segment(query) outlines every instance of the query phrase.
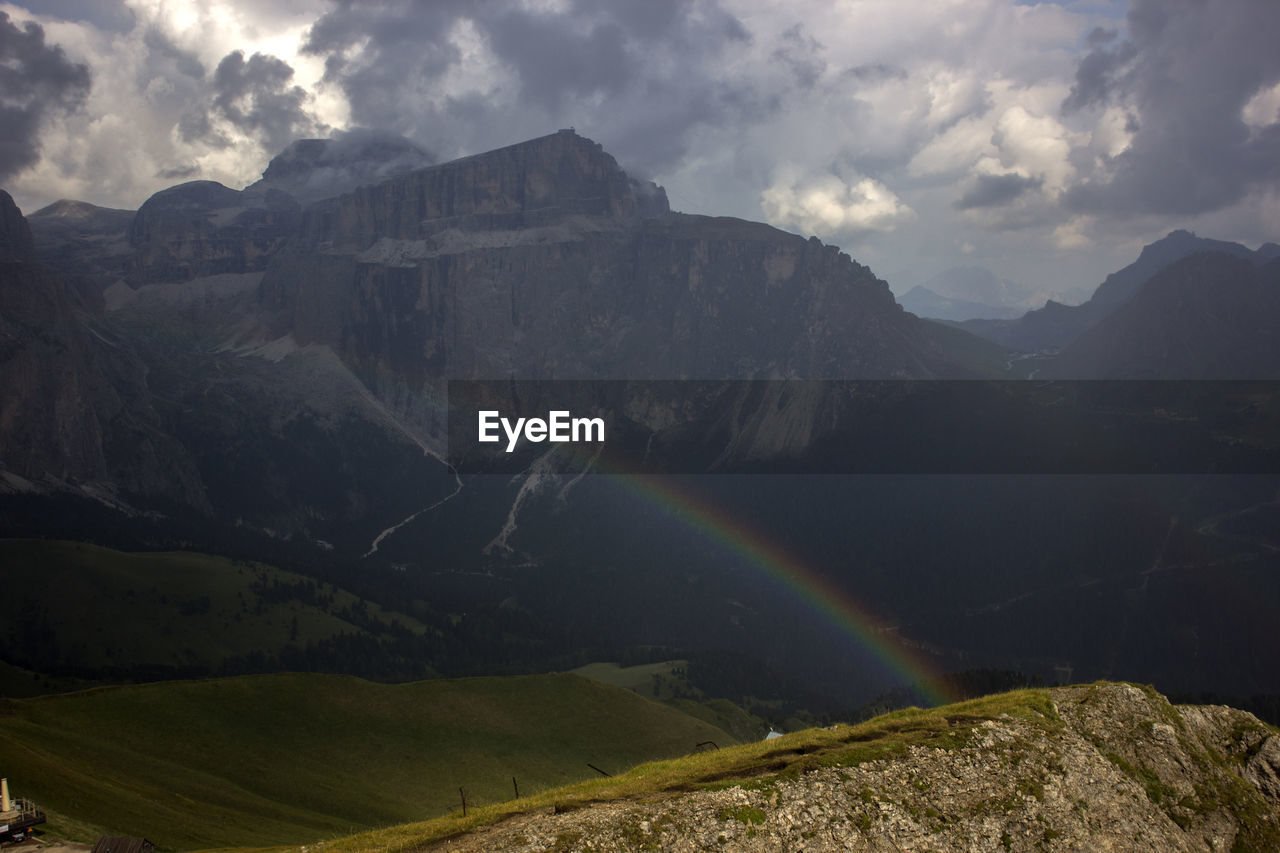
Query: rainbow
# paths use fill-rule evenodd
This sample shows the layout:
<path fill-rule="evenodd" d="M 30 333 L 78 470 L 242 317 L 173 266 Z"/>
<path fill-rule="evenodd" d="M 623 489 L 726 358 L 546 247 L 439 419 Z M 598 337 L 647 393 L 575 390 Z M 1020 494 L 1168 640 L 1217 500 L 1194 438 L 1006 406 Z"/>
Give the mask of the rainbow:
<path fill-rule="evenodd" d="M 656 507 L 691 530 L 746 560 L 748 564 L 783 586 L 867 651 L 896 676 L 915 688 L 926 702 L 932 705 L 948 704 L 963 699 L 950 685 L 949 681 L 933 664 L 898 641 L 893 633 L 867 608 L 827 579 L 721 508 L 680 488 L 676 479 L 649 475 L 600 473 L 630 493 Z"/>

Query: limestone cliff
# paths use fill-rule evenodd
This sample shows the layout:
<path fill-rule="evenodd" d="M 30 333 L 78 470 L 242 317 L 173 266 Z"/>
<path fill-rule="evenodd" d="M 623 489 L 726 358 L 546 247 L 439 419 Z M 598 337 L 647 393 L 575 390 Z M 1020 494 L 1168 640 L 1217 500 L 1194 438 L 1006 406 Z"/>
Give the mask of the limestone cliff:
<path fill-rule="evenodd" d="M 755 222 L 672 213 L 661 187 L 633 179 L 596 143 L 566 130 L 497 150 L 408 172 L 426 153 L 380 137 L 325 144 L 305 140 L 278 157 L 260 182 L 241 192 L 208 180 L 185 183 L 152 195 L 121 232 L 124 213 L 63 201 L 40 213 L 35 248 L 58 262 L 61 274 L 39 284 L 19 275 L 6 280 L 11 353 L 25 353 L 8 376 L 5 468 L 24 478 L 102 482 L 240 521 L 239 508 L 252 503 L 256 522 L 277 532 L 358 517 L 376 533 L 399 519 L 375 510 L 374 477 L 394 448 L 440 448 L 444 433 L 441 393 L 448 378 L 571 378 L 924 377 L 974 375 L 972 353 L 960 353 L 943 331 L 900 310 L 885 283 L 836 248 Z M 324 509 L 306 507 L 302 486 L 318 468 L 348 471 Z M 354 432 L 389 436 L 385 454 L 357 465 L 349 459 L 349 424 Z M 6 214 L 6 252 L 27 259 L 34 245 L 16 208 Z M 377 181 L 303 206 L 284 186 L 309 196 L 364 175 Z M 317 438 L 314 459 L 298 459 L 290 429 Z M 76 298 L 88 281 L 96 302 Z M 341 506 L 343 488 L 358 496 Z M 407 486 L 405 503 L 421 497 Z"/>
<path fill-rule="evenodd" d="M 971 375 L 933 328 L 898 309 L 886 284 L 837 249 L 754 222 L 670 213 L 663 190 L 631 180 L 600 146 L 567 130 L 549 136 L 401 176 L 307 208 L 300 238 L 275 257 L 262 283 L 263 303 L 300 342 L 331 345 L 380 396 L 417 424 L 426 424 L 425 407 L 413 401 L 445 378 L 582 378 L 903 377 Z"/>
<path fill-rule="evenodd" d="M 301 206 L 291 195 L 276 189 L 236 191 L 212 181 L 194 181 L 157 192 L 140 207 L 129 228 L 128 239 L 135 252 L 130 277 L 136 283 L 184 281 L 203 275 L 252 272 L 263 269 L 270 258 L 296 230 Z"/>
<path fill-rule="evenodd" d="M 118 488 L 203 507 L 203 501 L 190 466 L 177 450 L 177 444 L 156 425 L 145 379 L 146 369 L 129 348 L 91 328 L 75 293 L 60 273 L 36 260 L 28 226 L 11 198 L 0 190 L 0 245 L 12 247 L 0 262 L 0 404 L 0 488 L 24 490 L 73 485 L 100 499 Z"/>
<path fill-rule="evenodd" d="M 102 310 L 103 291 L 126 274 L 133 252 L 126 236 L 135 215 L 134 211 L 99 207 L 85 202 L 61 199 L 27 216 L 34 240 L 36 251 L 41 260 L 61 272 L 75 288 L 82 301 L 96 310 Z"/>
<path fill-rule="evenodd" d="M 25 263 L 34 260 L 35 253 L 33 240 L 30 228 L 12 198 L 7 192 L 0 190 L 0 262 L 9 263 Z"/>

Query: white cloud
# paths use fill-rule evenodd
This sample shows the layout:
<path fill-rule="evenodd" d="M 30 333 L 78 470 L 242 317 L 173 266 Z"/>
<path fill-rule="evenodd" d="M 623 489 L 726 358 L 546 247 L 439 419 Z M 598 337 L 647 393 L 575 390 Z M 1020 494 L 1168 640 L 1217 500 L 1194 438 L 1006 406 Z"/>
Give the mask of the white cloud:
<path fill-rule="evenodd" d="M 1125 110 L 1118 107 L 1109 107 L 1101 114 L 1093 131 L 1091 140 L 1095 149 L 1108 158 L 1115 158 L 1131 146 L 1133 139 L 1133 133 L 1129 125 L 1129 117 Z"/>
<path fill-rule="evenodd" d="M 915 216 L 914 212 L 883 184 L 870 178 L 860 177 L 847 183 L 836 175 L 830 174 L 801 178 L 794 168 L 782 169 L 778 180 L 761 194 L 761 206 L 769 220 L 801 228 L 803 232 L 827 235 L 865 231 L 890 231 Z"/>
<path fill-rule="evenodd" d="M 1006 169 L 1014 171 L 1026 177 L 1043 179 L 1045 189 L 1055 192 L 1062 191 L 1076 171 L 1070 161 L 1071 148 L 1088 140 L 1085 134 L 1071 132 L 1052 115 L 1034 114 L 1020 104 L 1016 104 L 1000 114 L 994 126 L 993 141 L 998 149 L 1000 162 Z"/>
<path fill-rule="evenodd" d="M 1261 88 L 1245 105 L 1242 110 L 1242 117 L 1246 124 L 1252 128 L 1257 129 L 1280 122 L 1280 82 L 1273 86 Z"/>
<path fill-rule="evenodd" d="M 971 117 L 955 124 L 944 132 L 934 137 L 918 150 L 907 166 L 908 173 L 918 176 L 963 174 L 982 158 L 995 156 L 996 150 L 991 141 L 992 133 L 990 121 L 983 117 Z"/>
<path fill-rule="evenodd" d="M 1057 226 L 1054 230 L 1052 235 L 1054 244 L 1060 249 L 1080 249 L 1088 247 L 1093 241 L 1087 233 L 1092 223 L 1091 217 L 1083 216 L 1076 216 L 1067 222 Z"/>
<path fill-rule="evenodd" d="M 496 20 L 507 10 L 595 11 L 580 21 L 662 29 L 665 4 L 609 5 L 603 0 L 496 0 L 491 4 L 334 4 L 325 0 L 126 0 L 137 19 L 132 32 L 108 32 L 3 5 L 17 21 L 37 19 L 69 58 L 91 66 L 94 86 L 81 113 L 52 120 L 43 137 L 43 159 L 8 186 L 27 210 L 63 195 L 132 208 L 188 168 L 234 187 L 254 180 L 271 154 L 259 139 L 213 117 L 226 142 L 180 132 L 181 117 L 224 56 L 235 50 L 273 55 L 290 64 L 315 121 L 342 130 L 357 116 L 376 114 L 443 157 L 471 153 L 573 125 L 636 170 L 665 184 L 675 207 L 694 212 L 757 218 L 836 241 L 860 255 L 943 266 L 959 263 L 961 248 L 994 268 L 1007 277 L 1059 276 L 1049 287 L 1099 280 L 1138 234 L 1148 242 L 1174 227 L 1196 227 L 1194 220 L 1148 212 L 1101 228 L 1064 210 L 1062 201 L 1084 182 L 1105 182 L 1141 148 L 1142 132 L 1159 133 L 1134 97 L 1097 103 L 1065 116 L 1061 111 L 1096 26 L 1117 31 L 1113 47 L 1130 38 L 1119 2 L 1017 4 L 1014 0 L 792 0 L 690 0 L 691 22 L 727 9 L 750 38 L 711 38 L 715 50 L 695 50 L 677 34 L 652 37 L 639 53 L 590 60 L 610 85 L 591 86 L 576 73 L 537 79 L 558 56 L 543 56 Z M 399 65 L 372 62 L 359 98 L 339 81 L 324 83 L 326 53 L 299 51 L 312 23 L 339 8 L 353 25 L 338 52 L 353 63 L 393 48 Z M 1243 107 L 1242 118 L 1255 134 L 1280 118 L 1280 87 L 1271 76 Z M 204 84 L 193 80 L 146 45 L 148 31 L 203 67 Z M 1023 191 L 965 207 L 964 197 L 1010 176 L 1023 177 Z M 1212 223 L 1247 225 L 1260 209 L 1257 199 L 1223 211 Z M 1077 263 L 1045 268 L 1030 258 L 1045 251 L 1077 252 Z M 431 67 L 422 42 L 442 38 L 443 66 Z M 1250 233 L 1261 234 L 1275 217 L 1253 222 Z M 1207 75 L 1193 64 L 1184 87 Z M 541 101 L 524 93 L 524 85 L 537 85 Z"/>

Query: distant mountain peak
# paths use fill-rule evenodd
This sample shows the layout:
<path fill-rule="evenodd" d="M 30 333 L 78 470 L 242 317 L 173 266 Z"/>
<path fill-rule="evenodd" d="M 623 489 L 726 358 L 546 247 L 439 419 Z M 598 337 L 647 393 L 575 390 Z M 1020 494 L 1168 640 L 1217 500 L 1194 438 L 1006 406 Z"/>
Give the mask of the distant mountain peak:
<path fill-rule="evenodd" d="M 29 215 L 28 219 L 62 220 L 69 224 L 91 222 L 105 216 L 133 213 L 122 209 L 108 208 L 78 200 L 62 198 L 40 209 Z"/>
<path fill-rule="evenodd" d="M 437 160 L 431 153 L 407 138 L 392 133 L 363 128 L 337 132 L 330 139 L 301 139 L 293 142 L 271 159 L 260 180 L 249 189 L 275 188 L 288 192 L 303 203 L 342 194 L 362 185 L 377 183 L 383 179 L 433 165 Z"/>

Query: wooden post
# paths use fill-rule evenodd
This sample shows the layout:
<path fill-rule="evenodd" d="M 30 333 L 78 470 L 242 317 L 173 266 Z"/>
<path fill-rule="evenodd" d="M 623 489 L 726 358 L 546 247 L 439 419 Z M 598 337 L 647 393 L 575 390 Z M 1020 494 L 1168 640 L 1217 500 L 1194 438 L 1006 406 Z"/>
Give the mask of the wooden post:
<path fill-rule="evenodd" d="M 519 794 L 518 784 L 516 779 L 513 775 L 512 779 L 515 799 L 519 799 L 520 795 Z"/>
<path fill-rule="evenodd" d="M 465 793 L 464 789 L 460 785 L 459 790 L 461 796 L 463 817 L 465 817 L 467 813 L 467 809 Z"/>

